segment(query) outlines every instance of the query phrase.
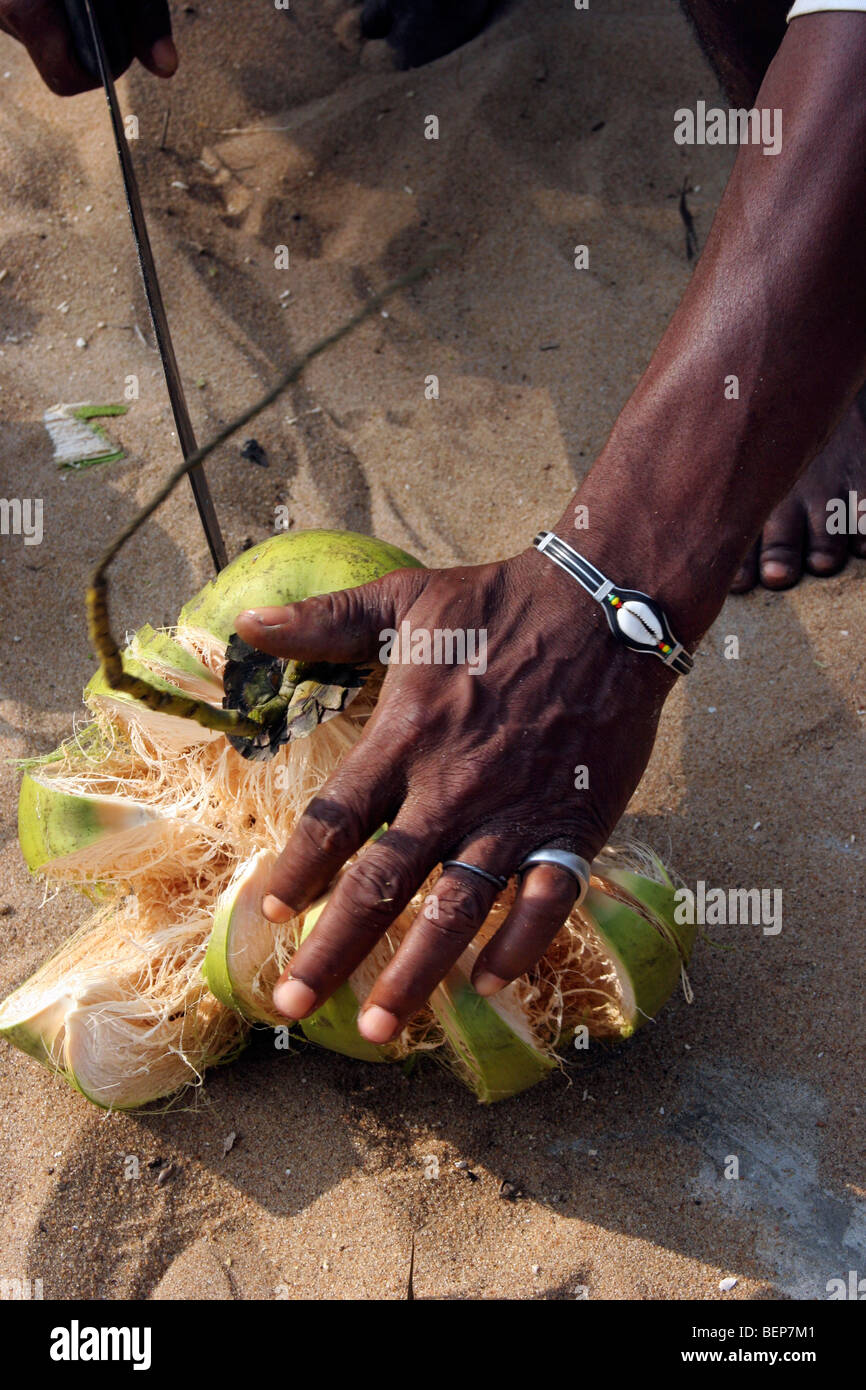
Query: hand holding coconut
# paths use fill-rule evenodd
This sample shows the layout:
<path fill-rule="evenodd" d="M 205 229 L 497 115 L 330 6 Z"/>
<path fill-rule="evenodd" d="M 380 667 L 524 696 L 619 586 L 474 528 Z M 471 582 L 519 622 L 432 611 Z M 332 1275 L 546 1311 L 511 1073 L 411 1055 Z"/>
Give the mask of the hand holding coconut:
<path fill-rule="evenodd" d="M 609 643 L 603 618 L 544 557 L 532 549 L 500 564 L 440 571 L 400 570 L 372 583 L 277 609 L 255 609 L 236 618 L 243 640 L 273 656 L 363 663 L 377 658 L 388 630 L 431 637 L 438 632 L 486 633 L 486 671 L 461 663 L 413 662 L 411 636 L 388 669 L 378 704 L 359 743 L 306 809 L 270 876 L 263 909 L 270 921 L 281 922 L 309 907 L 384 822 L 389 827 L 338 880 L 312 934 L 304 941 L 273 997 L 279 1013 L 298 1020 L 311 1014 L 357 969 L 439 862 L 457 858 L 486 871 L 489 880 L 459 867 L 446 869 L 361 1009 L 360 1032 L 372 1043 L 390 1042 L 446 976 L 485 922 L 498 892 L 495 879 L 510 879 L 529 852 L 550 845 L 593 859 L 619 819 L 648 761 L 662 701 L 674 678 L 666 669 Z M 577 893 L 577 882 L 561 868 L 545 865 L 528 870 L 507 918 L 477 959 L 472 980 L 479 993 L 489 996 L 533 966 L 567 919 Z"/>
<path fill-rule="evenodd" d="M 99 911 L 0 1005 L 0 1034 L 103 1107 L 131 1109 L 174 1094 L 238 1053 L 253 1027 L 285 1023 L 272 1001 L 275 988 L 328 908 L 328 894 L 279 926 L 262 916 L 261 905 L 281 852 L 310 805 L 332 802 L 337 773 L 356 746 L 375 709 L 381 680 L 372 672 L 361 688 L 345 679 L 346 667 L 251 657 L 233 633 L 239 607 L 289 605 L 334 590 L 328 621 L 347 619 L 359 595 L 378 595 L 348 628 L 353 651 L 384 601 L 429 623 L 445 604 L 467 621 L 480 609 L 506 633 L 506 655 L 537 669 L 547 655 L 536 634 L 543 614 L 526 599 L 526 583 L 543 557 L 536 552 L 485 570 L 421 574 L 411 556 L 384 543 L 345 532 L 281 533 L 241 554 L 182 609 L 172 630 L 139 629 L 118 659 L 126 680 L 111 685 L 102 666 L 84 691 L 91 721 L 53 753 L 28 761 L 19 802 L 19 844 L 33 874 L 98 895 Z M 470 868 L 427 877 L 401 911 L 375 897 L 365 917 L 369 954 L 293 1035 L 367 1063 L 394 1063 L 425 1053 L 452 1069 L 483 1103 L 506 1099 L 551 1075 L 571 1039 L 627 1039 L 668 1000 L 692 951 L 694 931 L 676 922 L 673 885 L 653 854 L 603 851 L 582 904 L 574 906 L 537 966 L 486 999 L 469 982 L 485 944 L 508 945 L 499 928 L 518 910 L 514 880 L 502 893 L 497 875 L 478 869 L 473 840 L 505 823 L 508 809 L 485 790 L 477 744 L 468 733 L 474 686 L 454 684 L 457 738 L 443 739 L 450 708 L 426 684 L 408 700 L 389 698 L 401 759 L 384 791 L 384 812 L 411 825 L 408 810 L 428 800 L 433 810 L 428 839 L 445 823 L 441 807 L 451 806 L 472 856 Z M 357 1014 L 410 935 L 438 972 L 467 941 L 467 949 L 396 1038 L 378 1045 L 358 1033 Z M 514 735 L 522 828 L 560 834 L 577 823 L 551 812 L 526 775 L 521 741 L 527 701 L 547 702 L 536 673 L 524 697 L 494 661 L 493 675 L 516 712 L 501 729 L 495 713 L 484 716 L 491 764 L 504 767 L 503 739 Z M 273 708 L 272 667 L 294 670 L 295 693 L 266 736 L 242 738 L 222 728 L 238 697 L 256 715 Z M 546 909 L 541 919 L 531 902 L 524 959 L 563 917 L 576 889 L 537 872 L 525 879 L 525 895 L 538 888 Z M 564 718 L 559 705 L 539 724 L 552 777 L 561 776 L 555 743 Z M 475 773 L 468 779 L 440 775 L 432 757 L 436 744 L 453 749 Z M 479 932 L 471 919 L 484 904 L 464 891 L 463 878 L 498 894 Z M 387 754 L 370 768 L 381 776 L 395 761 L 383 722 L 370 746 Z M 424 923 L 439 922 L 443 904 L 454 935 L 424 940 Z M 419 701 L 428 700 L 431 724 L 417 772 L 414 756 L 425 721 Z M 476 688 L 492 712 L 500 693 L 493 686 Z M 396 571 L 392 589 L 372 583 Z M 369 905 L 373 879 L 359 879 Z M 556 659 L 571 659 L 571 637 Z M 518 969 L 513 958 L 489 969 Z M 582 818 L 588 844 L 596 827 Z M 409 778 L 421 791 L 406 796 Z"/>

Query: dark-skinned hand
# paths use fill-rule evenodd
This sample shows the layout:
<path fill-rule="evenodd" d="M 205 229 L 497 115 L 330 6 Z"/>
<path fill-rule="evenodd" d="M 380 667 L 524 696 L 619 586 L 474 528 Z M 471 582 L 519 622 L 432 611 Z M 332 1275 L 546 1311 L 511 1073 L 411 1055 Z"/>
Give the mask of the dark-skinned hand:
<path fill-rule="evenodd" d="M 412 630 L 487 630 L 487 670 L 472 675 L 469 665 L 389 664 L 379 701 L 360 741 L 304 812 L 273 871 L 262 909 L 270 921 L 282 921 L 311 904 L 384 821 L 390 827 L 340 877 L 318 922 L 274 992 L 275 1007 L 288 1018 L 302 1018 L 318 1008 L 358 965 L 439 862 L 458 857 L 501 877 L 511 877 L 527 853 L 542 847 L 566 848 L 591 860 L 609 838 L 646 766 L 662 704 L 673 678 L 662 665 L 616 645 L 597 606 L 543 556 L 532 549 L 504 562 L 469 568 L 397 571 L 376 582 L 287 606 L 239 614 L 236 629 L 246 641 L 273 656 L 365 662 L 378 657 L 384 632 L 408 621 Z M 456 962 L 484 922 L 498 889 L 462 869 L 447 869 L 436 882 L 437 910 L 422 910 L 361 1009 L 360 1031 L 379 1044 L 395 1036 Z M 558 867 L 540 866 L 527 872 L 509 917 L 475 962 L 473 981 L 480 993 L 489 995 L 534 965 L 565 920 L 575 900 L 576 882 Z"/>

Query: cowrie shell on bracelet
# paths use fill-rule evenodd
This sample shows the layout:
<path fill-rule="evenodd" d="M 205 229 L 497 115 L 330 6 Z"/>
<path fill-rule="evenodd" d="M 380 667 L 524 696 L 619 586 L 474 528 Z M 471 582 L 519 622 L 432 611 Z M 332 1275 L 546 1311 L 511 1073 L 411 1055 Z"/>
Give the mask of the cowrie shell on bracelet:
<path fill-rule="evenodd" d="M 621 632 L 630 639 L 643 645 L 654 646 L 663 638 L 662 628 L 657 618 L 648 605 L 636 600 L 628 600 L 616 610 L 616 619 Z"/>

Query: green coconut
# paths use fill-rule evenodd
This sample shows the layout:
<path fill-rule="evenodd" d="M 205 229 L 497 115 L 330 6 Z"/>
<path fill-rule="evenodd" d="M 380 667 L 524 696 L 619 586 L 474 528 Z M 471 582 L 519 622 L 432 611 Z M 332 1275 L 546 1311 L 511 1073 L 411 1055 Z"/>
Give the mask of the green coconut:
<path fill-rule="evenodd" d="M 214 999 L 200 979 L 204 943 L 203 923 L 181 898 L 171 905 L 159 903 L 154 911 L 131 901 L 105 910 L 68 940 L 39 970 L 0 1005 L 0 1035 L 65 1080 L 95 1104 L 106 1109 L 132 1110 L 198 1082 L 206 1068 L 231 1059 L 244 1045 L 247 1030 L 241 1018 Z"/>
<path fill-rule="evenodd" d="M 432 1009 L 444 1032 L 450 1054 L 445 1059 L 484 1104 L 512 1097 L 541 1081 L 557 1063 L 553 1054 L 539 1046 L 520 1002 L 518 989 L 512 984 L 490 999 L 480 996 L 471 985 L 470 978 L 476 951 L 466 954 L 431 996 Z"/>
<path fill-rule="evenodd" d="M 696 931 L 695 925 L 677 923 L 675 889 L 670 882 L 658 882 L 632 871 L 613 867 L 604 870 L 607 891 L 591 886 L 582 908 L 608 953 L 620 987 L 622 1023 L 618 1036 L 626 1038 L 658 1014 L 676 988 L 693 951 Z M 621 889 L 623 896 L 612 895 L 612 890 Z"/>
<path fill-rule="evenodd" d="M 131 1108 L 169 1094 L 236 1052 L 251 1024 L 281 1025 L 272 1003 L 272 989 L 319 918 L 325 899 L 279 927 L 266 921 L 259 910 L 271 869 L 304 809 L 359 738 L 376 698 L 370 686 L 303 737 L 269 747 L 267 762 L 238 755 L 235 739 L 111 691 L 97 675 L 86 693 L 96 721 L 53 755 L 29 763 L 22 782 L 18 830 L 29 867 L 50 881 L 98 886 L 107 906 L 0 1006 L 0 1034 L 61 1075 L 99 1105 Z M 310 1041 L 358 1060 L 382 1063 L 428 1050 L 451 1066 L 485 1103 L 513 1096 L 547 1076 L 560 1060 L 559 1051 L 580 1027 L 592 1038 L 625 1039 L 658 1012 L 675 988 L 692 949 L 694 930 L 675 921 L 673 887 L 657 862 L 625 862 L 605 854 L 595 867 L 592 886 L 535 969 L 487 1000 L 473 990 L 470 975 L 478 952 L 504 920 L 515 893 L 513 884 L 496 902 L 482 931 L 422 1011 L 393 1043 L 379 1048 L 360 1037 L 357 1014 L 426 900 L 428 882 L 351 977 L 300 1028 Z M 226 647 L 238 612 L 361 584 L 416 561 L 394 547 L 339 531 L 279 535 L 245 552 L 182 609 L 177 629 L 140 628 L 123 654 L 126 667 L 166 691 L 221 704 Z"/>
<path fill-rule="evenodd" d="M 335 991 L 321 1008 L 300 1022 L 301 1029 L 309 1041 L 327 1049 L 358 1060 L 378 1063 L 396 1060 L 407 1053 L 409 1049 L 376 1045 L 363 1038 L 358 1029 L 359 1011 L 365 1000 L 380 965 L 385 963 L 381 946 Z M 327 901 L 324 897 L 304 914 L 301 935 L 301 942 L 312 932 Z M 390 956 L 386 943 L 384 953 L 387 960 Z"/>
<path fill-rule="evenodd" d="M 100 881 L 106 874 L 118 877 L 164 856 L 172 836 L 194 840 L 196 830 L 161 814 L 152 806 L 123 795 L 96 795 L 63 790 L 46 777 L 25 774 L 21 785 L 18 810 L 19 841 L 24 858 L 31 873 L 83 883 Z"/>
<path fill-rule="evenodd" d="M 216 905 L 240 866 L 261 849 L 273 854 L 284 842 L 304 807 L 359 737 L 374 702 L 364 691 L 348 710 L 315 727 L 308 736 L 281 747 L 267 764 L 242 760 L 222 735 L 110 689 L 98 672 L 85 692 L 96 722 L 53 753 L 27 763 L 19 803 L 19 836 L 29 868 L 50 881 L 98 887 L 108 907 L 0 1006 L 0 1034 L 43 1062 L 99 1104 L 128 1108 L 171 1093 L 226 1054 L 220 1037 L 211 1037 L 209 1020 L 230 1021 L 229 1053 L 248 1027 L 242 1012 L 222 1005 L 202 979 L 202 965 Z M 368 581 L 416 561 L 395 547 L 348 533 L 281 534 L 242 554 L 183 609 L 192 618 L 169 633 L 142 626 L 123 652 L 124 668 L 165 691 L 221 704 L 225 644 L 238 611 L 256 604 L 277 604 Z M 179 976 L 164 961 L 163 928 L 177 937 L 176 903 L 186 902 Z M 146 981 L 155 969 L 165 988 L 150 997 Z"/>
<path fill-rule="evenodd" d="M 419 568 L 421 563 L 396 546 L 351 532 L 313 530 L 294 533 L 281 533 L 243 552 L 180 610 L 179 631 L 203 629 L 226 644 L 234 629 L 238 612 L 259 607 L 283 605 L 321 594 L 362 585 L 398 568 Z"/>

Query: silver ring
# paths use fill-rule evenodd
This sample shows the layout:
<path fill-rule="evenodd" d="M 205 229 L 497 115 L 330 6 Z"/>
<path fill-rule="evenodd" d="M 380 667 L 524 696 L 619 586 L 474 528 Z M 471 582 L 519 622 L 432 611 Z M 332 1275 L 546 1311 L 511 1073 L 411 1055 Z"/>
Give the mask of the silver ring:
<path fill-rule="evenodd" d="M 507 887 L 508 879 L 491 873 L 482 868 L 464 861 L 454 859 L 443 862 L 443 870 L 456 867 L 463 869 L 479 876 L 495 886 L 501 891 Z"/>
<path fill-rule="evenodd" d="M 575 905 L 580 905 L 589 887 L 591 872 L 588 862 L 580 856 L 571 852 L 552 848 L 548 849 L 542 848 L 531 853 L 522 862 L 516 871 L 520 878 L 529 868 L 541 864 L 551 864 L 562 869 L 570 875 L 578 884 L 578 896 Z"/>

